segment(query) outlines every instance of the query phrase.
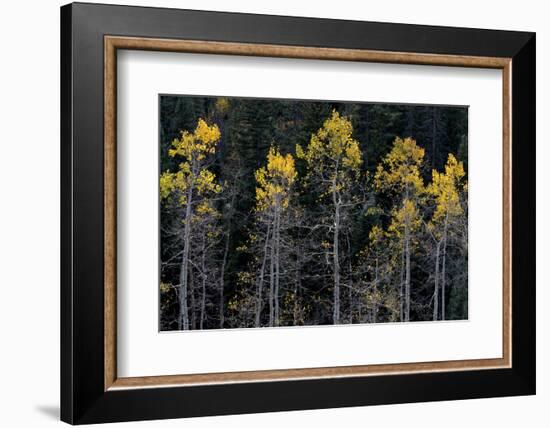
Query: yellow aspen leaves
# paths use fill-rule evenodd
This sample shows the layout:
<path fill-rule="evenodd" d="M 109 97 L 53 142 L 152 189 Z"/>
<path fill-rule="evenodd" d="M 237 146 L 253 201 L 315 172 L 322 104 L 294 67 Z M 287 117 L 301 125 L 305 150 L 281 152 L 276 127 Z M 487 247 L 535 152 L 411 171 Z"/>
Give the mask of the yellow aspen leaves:
<path fill-rule="evenodd" d="M 215 182 L 216 178 L 215 174 L 210 171 L 206 169 L 201 169 L 199 173 L 196 178 L 196 182 L 197 190 L 199 194 L 204 194 L 209 192 L 212 193 L 217 193 L 221 192 L 221 186 Z"/>
<path fill-rule="evenodd" d="M 406 228 L 410 232 L 420 229 L 422 222 L 416 203 L 409 199 L 405 199 L 402 206 L 399 208 L 395 208 L 392 212 L 392 219 L 387 231 L 393 236 L 400 239 L 403 235 Z"/>
<path fill-rule="evenodd" d="M 454 216 L 462 213 L 459 191 L 461 186 L 461 182 L 465 175 L 463 163 L 458 161 L 452 154 L 449 154 L 444 173 L 440 173 L 435 170 L 432 171 L 432 182 L 427 189 L 428 193 L 435 198 L 436 208 L 433 217 L 433 221 L 438 221 L 444 218 L 448 215 Z M 467 184 L 463 184 L 464 191 L 467 191 Z"/>
<path fill-rule="evenodd" d="M 369 233 L 369 241 L 371 246 L 375 246 L 379 244 L 384 240 L 385 234 L 383 230 L 380 226 L 376 225 L 374 225 Z"/>
<path fill-rule="evenodd" d="M 419 193 L 423 191 L 423 182 L 420 171 L 424 158 L 425 150 L 417 145 L 415 140 L 411 138 L 402 139 L 397 137 L 394 142 L 393 148 L 383 159 L 382 163 L 378 165 L 374 178 L 375 186 L 377 190 L 387 190 L 392 189 L 399 192 L 407 189 L 414 192 Z"/>
<path fill-rule="evenodd" d="M 256 170 L 255 175 L 257 185 L 256 190 L 256 210 L 261 211 L 278 206 L 287 208 L 289 203 L 291 188 L 297 176 L 294 159 L 291 154 L 282 155 L 277 148 L 271 147 L 268 153 L 266 166 Z"/>
<path fill-rule="evenodd" d="M 197 126 L 194 132 L 182 131 L 179 139 L 175 139 L 172 143 L 172 149 L 169 150 L 169 155 L 173 157 L 178 156 L 183 156 L 189 163 L 194 159 L 200 160 L 204 159 L 207 155 L 215 153 L 216 146 L 221 137 L 220 130 L 216 124 L 209 126 L 203 119 L 199 119 Z"/>
<path fill-rule="evenodd" d="M 174 188 L 174 174 L 167 171 L 163 173 L 162 173 L 160 177 L 159 188 L 160 186 L 160 197 L 161 199 L 165 199 L 173 192 Z"/>
<path fill-rule="evenodd" d="M 348 118 L 342 116 L 335 110 L 333 110 L 331 116 L 324 122 L 323 127 L 318 130 L 316 134 L 313 134 L 307 148 L 303 149 L 300 145 L 296 145 L 296 156 L 307 161 L 312 167 L 322 170 L 329 169 L 341 165 L 345 168 L 354 171 L 358 171 L 362 163 L 362 157 L 359 143 L 352 136 L 353 128 L 351 122 Z"/>
<path fill-rule="evenodd" d="M 173 193 L 177 191 L 180 197 L 180 202 L 183 206 L 185 203 L 185 192 L 189 183 L 189 174 L 184 167 L 179 171 L 174 173 L 167 171 L 161 174 L 160 179 L 159 185 L 160 189 L 160 196 L 161 200 L 166 199 L 172 195 Z M 184 164 L 180 165 L 180 169 L 181 168 Z"/>
<path fill-rule="evenodd" d="M 215 216 L 218 215 L 217 211 L 214 209 L 208 201 L 202 201 L 202 202 L 198 204 L 195 211 L 197 215 L 202 216 L 211 215 Z"/>
<path fill-rule="evenodd" d="M 172 143 L 172 147 L 168 152 L 171 157 L 180 156 L 185 160 L 179 164 L 179 170 L 175 172 L 166 171 L 161 174 L 159 184 L 161 200 L 169 198 L 172 194 L 177 193 L 179 205 L 184 205 L 188 202 L 186 193 L 189 189 L 193 189 L 200 195 L 205 195 L 209 193 L 220 193 L 222 188 L 216 181 L 216 177 L 214 173 L 207 169 L 207 157 L 214 154 L 221 135 L 218 126 L 214 124 L 209 126 L 203 119 L 199 119 L 196 128 L 193 133 L 186 131 L 181 131 L 179 139 L 175 139 Z"/>

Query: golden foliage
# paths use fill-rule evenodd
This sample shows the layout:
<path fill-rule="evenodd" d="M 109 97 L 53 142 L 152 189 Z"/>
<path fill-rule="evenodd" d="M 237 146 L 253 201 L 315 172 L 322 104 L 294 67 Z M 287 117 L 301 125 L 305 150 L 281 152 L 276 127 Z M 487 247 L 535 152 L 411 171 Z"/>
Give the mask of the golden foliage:
<path fill-rule="evenodd" d="M 417 145 L 415 140 L 411 138 L 402 139 L 397 137 L 390 152 L 383 158 L 382 163 L 378 165 L 374 178 L 375 189 L 379 191 L 390 191 L 398 193 L 401 199 L 392 211 L 392 219 L 388 229 L 388 234 L 398 239 L 407 238 L 409 233 L 420 228 L 422 221 L 418 208 L 418 198 L 422 196 L 425 191 L 423 180 L 421 174 L 425 151 Z"/>
<path fill-rule="evenodd" d="M 382 163 L 378 165 L 374 178 L 374 183 L 377 190 L 387 190 L 392 189 L 400 192 L 406 190 L 412 191 L 418 193 L 423 192 L 423 181 L 420 172 L 423 162 L 425 152 L 423 148 L 419 147 L 414 139 L 410 138 L 401 139 L 397 137 L 394 142 L 392 149 L 383 159 Z"/>
<path fill-rule="evenodd" d="M 159 183 L 160 191 L 160 198 L 165 199 L 173 192 L 174 188 L 174 174 L 167 171 L 161 174 Z"/>
<path fill-rule="evenodd" d="M 161 174 L 159 185 L 160 189 L 160 196 L 161 200 L 170 197 L 177 190 L 179 194 L 179 200 L 182 205 L 186 204 L 185 192 L 189 184 L 189 174 L 186 169 L 181 167 L 185 164 L 181 164 L 178 172 L 174 173 L 167 171 Z"/>
<path fill-rule="evenodd" d="M 196 183 L 197 189 L 199 194 L 205 194 L 209 192 L 213 193 L 217 193 L 221 192 L 221 186 L 215 182 L 216 177 L 214 173 L 206 169 L 201 169 L 199 173 L 196 178 Z"/>
<path fill-rule="evenodd" d="M 204 159 L 207 155 L 215 153 L 216 146 L 219 141 L 221 136 L 219 128 L 216 124 L 209 126 L 203 119 L 199 119 L 197 126 L 194 132 L 190 133 L 187 131 L 181 131 L 180 138 L 176 139 L 172 142 L 172 149 L 169 150 L 169 155 L 173 157 L 178 156 L 182 156 L 189 162 L 195 159 L 200 160 Z"/>
<path fill-rule="evenodd" d="M 410 199 L 405 199 L 401 208 L 395 209 L 392 212 L 392 220 L 388 228 L 388 233 L 398 238 L 401 238 L 405 232 L 405 230 L 410 231 L 418 230 L 422 224 L 422 221 L 418 209 L 417 204 Z"/>
<path fill-rule="evenodd" d="M 186 192 L 189 188 L 196 189 L 199 195 L 204 195 L 210 193 L 218 193 L 222 190 L 221 186 L 217 183 L 215 174 L 208 170 L 204 164 L 207 156 L 214 154 L 221 135 L 217 124 L 209 126 L 203 119 L 199 119 L 196 128 L 192 134 L 187 131 L 181 131 L 180 138 L 173 141 L 168 153 L 171 157 L 180 156 L 186 160 L 179 164 L 179 170 L 175 172 L 164 171 L 161 175 L 159 183 L 161 200 L 169 198 L 172 194 L 177 193 L 179 203 L 184 206 L 187 202 Z"/>
<path fill-rule="evenodd" d="M 282 155 L 277 148 L 270 147 L 267 157 L 267 165 L 255 171 L 255 178 L 257 183 L 256 192 L 256 210 L 263 211 L 269 208 L 278 207 L 287 208 L 289 203 L 291 188 L 297 176 L 294 160 L 291 154 Z"/>
<path fill-rule="evenodd" d="M 312 135 L 308 146 L 305 150 L 299 145 L 296 146 L 296 156 L 306 161 L 310 167 L 320 171 L 327 168 L 333 168 L 341 165 L 345 168 L 354 171 L 358 171 L 362 161 L 361 151 L 358 142 L 352 136 L 353 128 L 351 122 L 348 118 L 340 116 L 336 110 L 333 110 L 331 116 L 324 122 L 323 127 L 318 130 L 317 133 Z"/>
<path fill-rule="evenodd" d="M 198 216 L 206 216 L 210 215 L 213 216 L 217 216 L 219 213 L 214 209 L 209 201 L 205 200 L 198 204 L 195 211 Z"/>
<path fill-rule="evenodd" d="M 385 236 L 385 234 L 382 228 L 377 225 L 374 225 L 369 233 L 369 243 L 371 247 L 373 247 L 379 245 L 383 240 Z"/>
<path fill-rule="evenodd" d="M 433 221 L 439 221 L 450 215 L 454 216 L 462 214 L 462 208 L 460 202 L 460 197 L 459 192 L 461 187 L 467 192 L 467 184 L 462 184 L 461 182 L 465 175 L 463 163 L 458 161 L 452 154 L 449 154 L 444 173 L 440 173 L 435 170 L 432 171 L 432 182 L 427 189 L 428 193 L 434 197 L 436 202 L 436 208 L 433 217 Z"/>

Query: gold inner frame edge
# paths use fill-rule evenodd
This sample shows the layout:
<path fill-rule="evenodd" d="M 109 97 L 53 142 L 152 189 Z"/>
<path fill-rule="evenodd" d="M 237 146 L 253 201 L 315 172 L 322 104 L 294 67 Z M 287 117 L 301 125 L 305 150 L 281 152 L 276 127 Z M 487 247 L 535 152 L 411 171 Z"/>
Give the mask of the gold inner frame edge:
<path fill-rule="evenodd" d="M 492 369 L 511 367 L 512 358 L 511 351 L 511 276 L 512 272 L 511 257 L 511 193 L 512 175 L 511 152 L 511 58 L 431 54 L 279 45 L 130 37 L 104 36 L 104 390 L 231 383 L 296 380 L 322 378 L 359 377 L 363 376 Z M 387 364 L 234 372 L 117 378 L 116 355 L 116 223 L 116 93 L 117 81 L 116 66 L 118 49 L 210 54 L 367 62 L 502 69 L 503 87 L 503 317 L 503 350 L 501 358 L 412 363 Z"/>

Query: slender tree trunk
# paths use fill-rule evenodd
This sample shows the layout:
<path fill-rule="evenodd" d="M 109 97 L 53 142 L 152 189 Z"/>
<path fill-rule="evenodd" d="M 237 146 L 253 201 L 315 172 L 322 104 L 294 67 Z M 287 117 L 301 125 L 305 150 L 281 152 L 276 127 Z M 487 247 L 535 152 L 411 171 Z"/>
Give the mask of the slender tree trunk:
<path fill-rule="evenodd" d="M 400 315 L 400 322 L 404 322 L 404 287 L 405 265 L 405 239 L 402 243 L 401 266 L 400 274 L 399 293 Z"/>
<path fill-rule="evenodd" d="M 433 320 L 436 321 L 439 315 L 439 280 L 440 272 L 439 274 L 440 264 L 440 253 L 441 241 L 439 240 L 436 247 L 435 269 L 434 288 L 434 294 L 433 301 L 434 299 L 433 316 Z"/>
<path fill-rule="evenodd" d="M 333 254 L 334 276 L 334 293 L 333 320 L 334 324 L 340 324 L 340 275 L 339 252 L 339 240 L 340 218 L 340 208 L 339 203 L 336 203 L 334 228 L 333 239 Z"/>
<path fill-rule="evenodd" d="M 353 300 L 353 283 L 350 279 L 350 283 L 348 287 L 348 296 L 349 308 L 349 312 L 348 316 L 349 324 L 353 324 L 354 303 Z"/>
<path fill-rule="evenodd" d="M 405 305 L 405 322 L 408 322 L 410 319 L 410 235 L 409 226 L 407 223 L 405 233 L 405 292 L 406 296 Z"/>
<path fill-rule="evenodd" d="M 235 189 L 231 190 L 230 207 L 229 211 L 226 214 L 228 220 L 226 224 L 226 232 L 224 250 L 220 272 L 219 297 L 219 324 L 220 328 L 224 328 L 225 318 L 225 277 L 227 261 L 229 249 L 233 217 L 235 210 L 235 202 L 236 194 Z M 224 124 L 224 120 L 220 118 L 221 123 Z M 222 138 L 222 143 L 226 138 Z M 222 127 L 224 130 L 224 135 L 226 130 Z M 224 149 L 221 146 L 220 149 Z"/>
<path fill-rule="evenodd" d="M 186 199 L 186 211 L 184 225 L 182 261 L 179 278 L 180 282 L 179 298 L 180 296 L 180 314 L 178 322 L 178 326 L 180 330 L 189 330 L 188 299 L 188 268 L 190 244 L 191 228 L 193 186 L 191 184 L 187 190 Z"/>
<path fill-rule="evenodd" d="M 274 243 L 275 239 L 274 235 L 276 234 L 274 229 L 272 235 L 270 242 L 270 265 L 269 300 L 269 326 L 272 327 L 274 326 L 274 300 L 275 266 L 275 247 Z"/>
<path fill-rule="evenodd" d="M 404 238 L 405 275 L 405 306 L 404 321 L 407 322 L 410 320 L 410 219 L 407 213 L 407 215 L 405 223 Z M 410 190 L 407 184 L 404 203 L 409 200 L 410 194 Z"/>
<path fill-rule="evenodd" d="M 199 327 L 202 331 L 204 325 L 206 304 L 206 284 L 207 280 L 206 267 L 206 251 L 205 232 L 202 233 L 201 254 L 201 299 L 200 314 Z"/>
<path fill-rule="evenodd" d="M 375 278 L 373 284 L 373 292 L 375 296 L 373 307 L 372 323 L 376 323 L 377 322 L 378 312 L 378 287 L 379 267 L 378 256 L 375 261 Z"/>
<path fill-rule="evenodd" d="M 276 212 L 275 239 L 276 239 L 275 244 L 275 288 L 274 292 L 275 306 L 275 317 L 274 322 L 275 326 L 279 326 L 280 324 L 279 298 L 280 269 L 280 209 L 277 205 Z"/>
<path fill-rule="evenodd" d="M 267 253 L 268 245 L 270 237 L 271 230 L 271 226 L 269 223 L 267 231 L 263 251 L 263 258 L 257 286 L 257 300 L 255 318 L 255 326 L 260 328 L 261 317 L 262 303 L 262 297 L 264 277 L 265 268 L 267 257 Z"/>
<path fill-rule="evenodd" d="M 334 177 L 332 181 L 332 194 L 333 204 L 335 209 L 334 218 L 333 245 L 333 270 L 334 280 L 333 303 L 333 324 L 340 324 L 340 275 L 339 252 L 339 242 L 340 220 L 340 202 L 337 187 L 338 163 L 337 163 L 334 170 Z"/>
<path fill-rule="evenodd" d="M 298 325 L 298 312 L 299 308 L 298 304 L 299 300 L 299 293 L 301 286 L 301 253 L 299 247 L 296 256 L 296 266 L 295 270 L 296 274 L 294 285 L 294 295 L 293 318 L 293 324 L 294 326 Z"/>
<path fill-rule="evenodd" d="M 446 255 L 448 224 L 448 212 L 445 217 L 444 229 L 443 238 L 442 263 L 441 282 L 441 291 L 442 296 L 441 297 L 442 301 L 441 308 L 441 320 L 445 320 L 446 313 L 445 309 L 446 303 L 445 297 L 446 279 Z"/>
<path fill-rule="evenodd" d="M 196 297 L 195 278 L 196 280 L 195 274 L 195 270 L 191 268 L 189 271 L 189 288 L 188 293 L 190 297 L 189 314 L 189 325 L 191 329 L 195 330 L 197 326 L 196 321 Z"/>
<path fill-rule="evenodd" d="M 228 229 L 225 243 L 224 252 L 222 260 L 222 264 L 220 270 L 219 295 L 219 327 L 222 328 L 224 327 L 224 300 L 225 278 L 225 268 L 226 266 L 229 247 L 229 231 Z"/>
<path fill-rule="evenodd" d="M 348 256 L 349 282 L 348 291 L 349 313 L 349 324 L 353 324 L 354 301 L 353 298 L 353 285 L 354 287 L 352 271 L 353 272 L 352 266 L 351 253 L 351 245 L 349 237 L 349 233 L 346 233 L 347 252 Z"/>

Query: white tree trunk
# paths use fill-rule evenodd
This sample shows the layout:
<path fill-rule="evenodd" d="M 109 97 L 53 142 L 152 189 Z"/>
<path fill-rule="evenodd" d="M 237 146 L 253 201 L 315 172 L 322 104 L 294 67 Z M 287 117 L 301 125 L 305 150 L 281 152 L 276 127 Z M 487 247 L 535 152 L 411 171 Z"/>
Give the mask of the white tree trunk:
<path fill-rule="evenodd" d="M 353 281 L 353 277 L 352 273 L 353 271 L 351 255 L 351 245 L 349 237 L 349 233 L 346 233 L 347 250 L 348 258 L 348 270 L 349 280 L 348 291 L 349 313 L 349 324 L 353 324 L 353 317 L 355 305 L 353 291 L 354 284 Z"/>
<path fill-rule="evenodd" d="M 270 236 L 271 230 L 270 223 L 267 230 L 265 241 L 263 249 L 263 258 L 257 286 L 256 310 L 255 317 L 255 327 L 260 327 L 261 316 L 262 304 L 262 297 L 264 277 L 265 267 L 267 259 L 267 252 Z"/>
<path fill-rule="evenodd" d="M 333 324 L 340 324 L 340 274 L 339 251 L 340 214 L 340 202 L 337 191 L 336 184 L 337 186 L 336 179 L 338 170 L 338 166 L 335 167 L 334 178 L 332 184 L 332 197 L 335 211 L 334 212 L 333 248 L 333 272 L 334 280 L 333 303 Z"/>
<path fill-rule="evenodd" d="M 182 260 L 179 279 L 180 283 L 179 297 L 180 299 L 180 314 L 178 322 L 178 326 L 180 330 L 189 330 L 188 301 L 187 299 L 188 295 L 188 272 L 189 254 L 190 246 L 191 226 L 192 204 L 193 188 L 191 184 L 187 190 L 186 199 L 186 212 L 184 224 Z"/>
<path fill-rule="evenodd" d="M 203 327 L 205 318 L 206 294 L 206 284 L 207 280 L 206 265 L 206 250 L 205 233 L 204 230 L 202 234 L 201 257 L 201 297 L 200 316 L 199 327 L 202 331 Z"/>
<path fill-rule="evenodd" d="M 298 297 L 299 299 L 299 294 L 301 286 L 301 257 L 302 255 L 299 248 L 296 254 L 295 280 L 294 289 L 294 295 L 293 318 L 293 322 L 294 326 L 298 325 L 299 305 L 298 307 L 299 302 Z"/>
<path fill-rule="evenodd" d="M 189 315 L 189 329 L 196 329 L 197 325 L 196 320 L 196 312 L 197 304 L 196 306 L 195 279 L 196 279 L 195 274 L 195 270 L 190 267 L 188 274 L 188 285 Z"/>
<path fill-rule="evenodd" d="M 447 212 L 445 219 L 443 237 L 442 261 L 441 282 L 441 292 L 442 296 L 441 297 L 442 301 L 441 310 L 441 319 L 444 320 L 446 319 L 445 301 L 446 275 L 446 251 L 447 243 L 448 221 L 448 214 Z"/>
<path fill-rule="evenodd" d="M 378 296 L 379 267 L 378 256 L 375 261 L 375 278 L 373 284 L 373 291 L 376 298 L 374 299 L 372 315 L 372 322 L 375 323 L 377 322 L 378 312 L 378 305 L 379 307 Z"/>
<path fill-rule="evenodd" d="M 405 273 L 404 275 L 405 269 L 405 243 L 404 239 L 402 243 L 401 266 L 400 275 L 399 290 L 399 294 L 400 316 L 400 322 L 404 322 L 404 279 Z"/>
<path fill-rule="evenodd" d="M 276 209 L 275 238 L 275 283 L 274 298 L 275 302 L 274 315 L 274 325 L 279 326 L 280 322 L 279 299 L 280 270 L 280 209 L 277 205 Z"/>
<path fill-rule="evenodd" d="M 269 292 L 269 327 L 273 327 L 274 323 L 274 294 L 275 272 L 275 247 L 274 243 L 275 239 L 274 234 L 275 236 L 275 231 L 273 231 L 271 240 L 270 249 L 270 269 Z"/>
<path fill-rule="evenodd" d="M 407 322 L 410 320 L 410 237 L 410 233 L 408 223 L 405 229 L 405 308 L 404 321 Z"/>
<path fill-rule="evenodd" d="M 434 295 L 433 299 L 434 303 L 433 312 L 433 320 L 436 321 L 439 315 L 439 279 L 440 275 L 439 271 L 440 265 L 440 253 L 441 241 L 438 241 L 436 248 L 435 269 L 434 288 Z"/>
<path fill-rule="evenodd" d="M 224 327 L 224 304 L 225 274 L 225 269 L 227 261 L 228 252 L 229 246 L 229 230 L 228 230 L 225 243 L 224 253 L 220 270 L 219 295 L 219 327 L 222 328 Z"/>

